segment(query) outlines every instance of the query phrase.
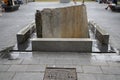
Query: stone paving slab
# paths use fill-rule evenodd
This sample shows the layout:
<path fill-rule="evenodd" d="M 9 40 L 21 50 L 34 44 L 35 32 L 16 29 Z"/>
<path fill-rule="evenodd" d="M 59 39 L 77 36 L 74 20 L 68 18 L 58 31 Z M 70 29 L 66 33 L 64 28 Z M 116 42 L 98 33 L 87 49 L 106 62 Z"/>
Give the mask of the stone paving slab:
<path fill-rule="evenodd" d="M 42 71 L 40 72 L 45 71 L 45 67 L 47 66 L 43 65 L 27 65 L 27 67 L 26 71 L 31 71 L 38 72 Z"/>
<path fill-rule="evenodd" d="M 16 73 L 13 79 L 11 80 L 43 80 L 43 73 L 38 73 L 40 72 L 36 73 L 31 72 L 30 74 L 30 72 L 28 73 L 24 72 L 26 73 Z"/>
<path fill-rule="evenodd" d="M 18 72 L 24 71 L 22 72 L 26 71 L 27 67 L 27 65 L 13 65 L 7 70 L 10 71 L 17 72 L 20 71 Z"/>
<path fill-rule="evenodd" d="M 107 62 L 109 66 L 120 66 L 120 62 L 110 61 Z"/>
<path fill-rule="evenodd" d="M 120 67 L 116 66 L 101 66 L 101 68 L 104 74 L 120 74 Z"/>
<path fill-rule="evenodd" d="M 24 59 L 18 59 L 16 60 L 8 60 L 3 63 L 5 64 L 21 64 L 23 60 Z"/>
<path fill-rule="evenodd" d="M 78 73 L 77 76 L 78 76 L 78 80 L 96 80 L 95 76 L 92 74 L 88 74 Z"/>
<path fill-rule="evenodd" d="M 3 71 L 7 71 L 9 69 L 10 65 L 0 65 L 0 72 Z"/>
<path fill-rule="evenodd" d="M 98 66 L 82 66 L 84 73 L 102 73 L 102 71 L 100 67 Z"/>
<path fill-rule="evenodd" d="M 40 60 L 38 59 L 34 59 L 28 58 L 30 59 L 24 59 L 22 63 L 20 64 L 30 64 L 28 65 L 33 64 L 40 64 Z"/>
<path fill-rule="evenodd" d="M 96 79 L 97 80 L 117 80 L 119 79 L 115 79 L 115 75 L 110 75 L 98 74 L 94 74 L 94 76 Z"/>
<path fill-rule="evenodd" d="M 0 72 L 0 80 L 12 80 L 13 76 L 14 78 L 15 73 L 16 72 Z"/>

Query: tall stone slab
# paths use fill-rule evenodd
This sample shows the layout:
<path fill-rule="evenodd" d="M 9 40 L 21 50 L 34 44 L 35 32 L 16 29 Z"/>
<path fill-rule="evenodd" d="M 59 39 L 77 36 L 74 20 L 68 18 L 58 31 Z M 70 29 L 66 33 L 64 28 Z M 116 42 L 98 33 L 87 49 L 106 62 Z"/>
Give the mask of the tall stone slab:
<path fill-rule="evenodd" d="M 65 7 L 61 8 L 49 9 L 45 9 L 41 11 L 37 10 L 36 15 L 36 23 L 37 33 L 37 37 L 39 38 L 43 37 L 41 38 L 89 38 L 88 23 L 87 19 L 86 6 L 84 5 L 76 5 L 74 6 Z"/>

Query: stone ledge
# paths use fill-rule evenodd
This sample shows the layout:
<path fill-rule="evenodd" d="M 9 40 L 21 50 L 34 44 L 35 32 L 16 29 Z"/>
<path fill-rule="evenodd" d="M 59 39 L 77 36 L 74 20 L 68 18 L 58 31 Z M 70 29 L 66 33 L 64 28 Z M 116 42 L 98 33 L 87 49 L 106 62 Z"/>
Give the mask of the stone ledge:
<path fill-rule="evenodd" d="M 16 36 L 17 36 L 17 43 L 24 43 L 30 36 L 35 29 L 35 22 L 33 21 L 21 30 L 18 32 Z"/>
<path fill-rule="evenodd" d="M 60 0 L 60 3 L 68 3 L 72 0 Z"/>
<path fill-rule="evenodd" d="M 99 26 L 99 25 L 92 21 L 89 21 L 89 25 L 91 30 L 95 35 L 96 39 L 97 39 L 103 44 L 109 44 L 109 34 Z"/>
<path fill-rule="evenodd" d="M 88 38 L 33 38 L 35 39 L 31 39 L 32 43 L 32 50 L 35 51 L 46 51 L 46 52 L 50 51 L 57 52 L 55 51 L 60 52 L 92 52 L 92 39 Z"/>

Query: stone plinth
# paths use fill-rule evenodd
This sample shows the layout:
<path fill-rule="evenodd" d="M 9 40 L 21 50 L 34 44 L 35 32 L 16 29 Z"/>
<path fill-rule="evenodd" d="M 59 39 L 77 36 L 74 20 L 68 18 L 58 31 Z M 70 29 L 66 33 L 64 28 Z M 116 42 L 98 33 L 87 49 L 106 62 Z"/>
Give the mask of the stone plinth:
<path fill-rule="evenodd" d="M 92 52 L 92 40 L 89 38 L 80 38 L 82 39 L 76 38 L 71 38 L 73 39 L 69 38 L 35 38 L 31 40 L 32 42 L 32 50 L 35 51 L 50 51 L 57 52 L 55 51 L 60 52 Z"/>
<path fill-rule="evenodd" d="M 76 6 L 72 6 L 60 8 L 50 9 L 45 9 L 41 11 L 37 10 L 36 15 L 36 23 L 37 33 L 37 37 L 39 38 L 43 37 L 41 38 L 89 38 L 88 24 L 87 19 L 86 6 L 84 5 L 78 5 Z"/>
<path fill-rule="evenodd" d="M 72 0 L 60 0 L 60 3 L 68 3 Z"/>

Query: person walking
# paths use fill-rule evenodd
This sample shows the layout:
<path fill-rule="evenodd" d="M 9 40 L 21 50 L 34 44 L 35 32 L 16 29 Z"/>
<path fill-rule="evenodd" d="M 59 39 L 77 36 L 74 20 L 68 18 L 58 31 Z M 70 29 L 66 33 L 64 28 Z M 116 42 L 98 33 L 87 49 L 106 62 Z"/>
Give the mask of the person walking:
<path fill-rule="evenodd" d="M 1 12 L 0 10 L 0 16 L 2 16 L 3 8 L 2 9 L 3 2 L 4 1 L 0 0 L 0 8 Z"/>
<path fill-rule="evenodd" d="M 116 6 L 117 4 L 117 0 L 113 0 L 109 2 L 108 1 L 108 5 L 105 9 L 107 10 L 109 7 L 113 6 Z"/>
<path fill-rule="evenodd" d="M 76 0 L 73 0 L 74 4 L 76 4 Z"/>

